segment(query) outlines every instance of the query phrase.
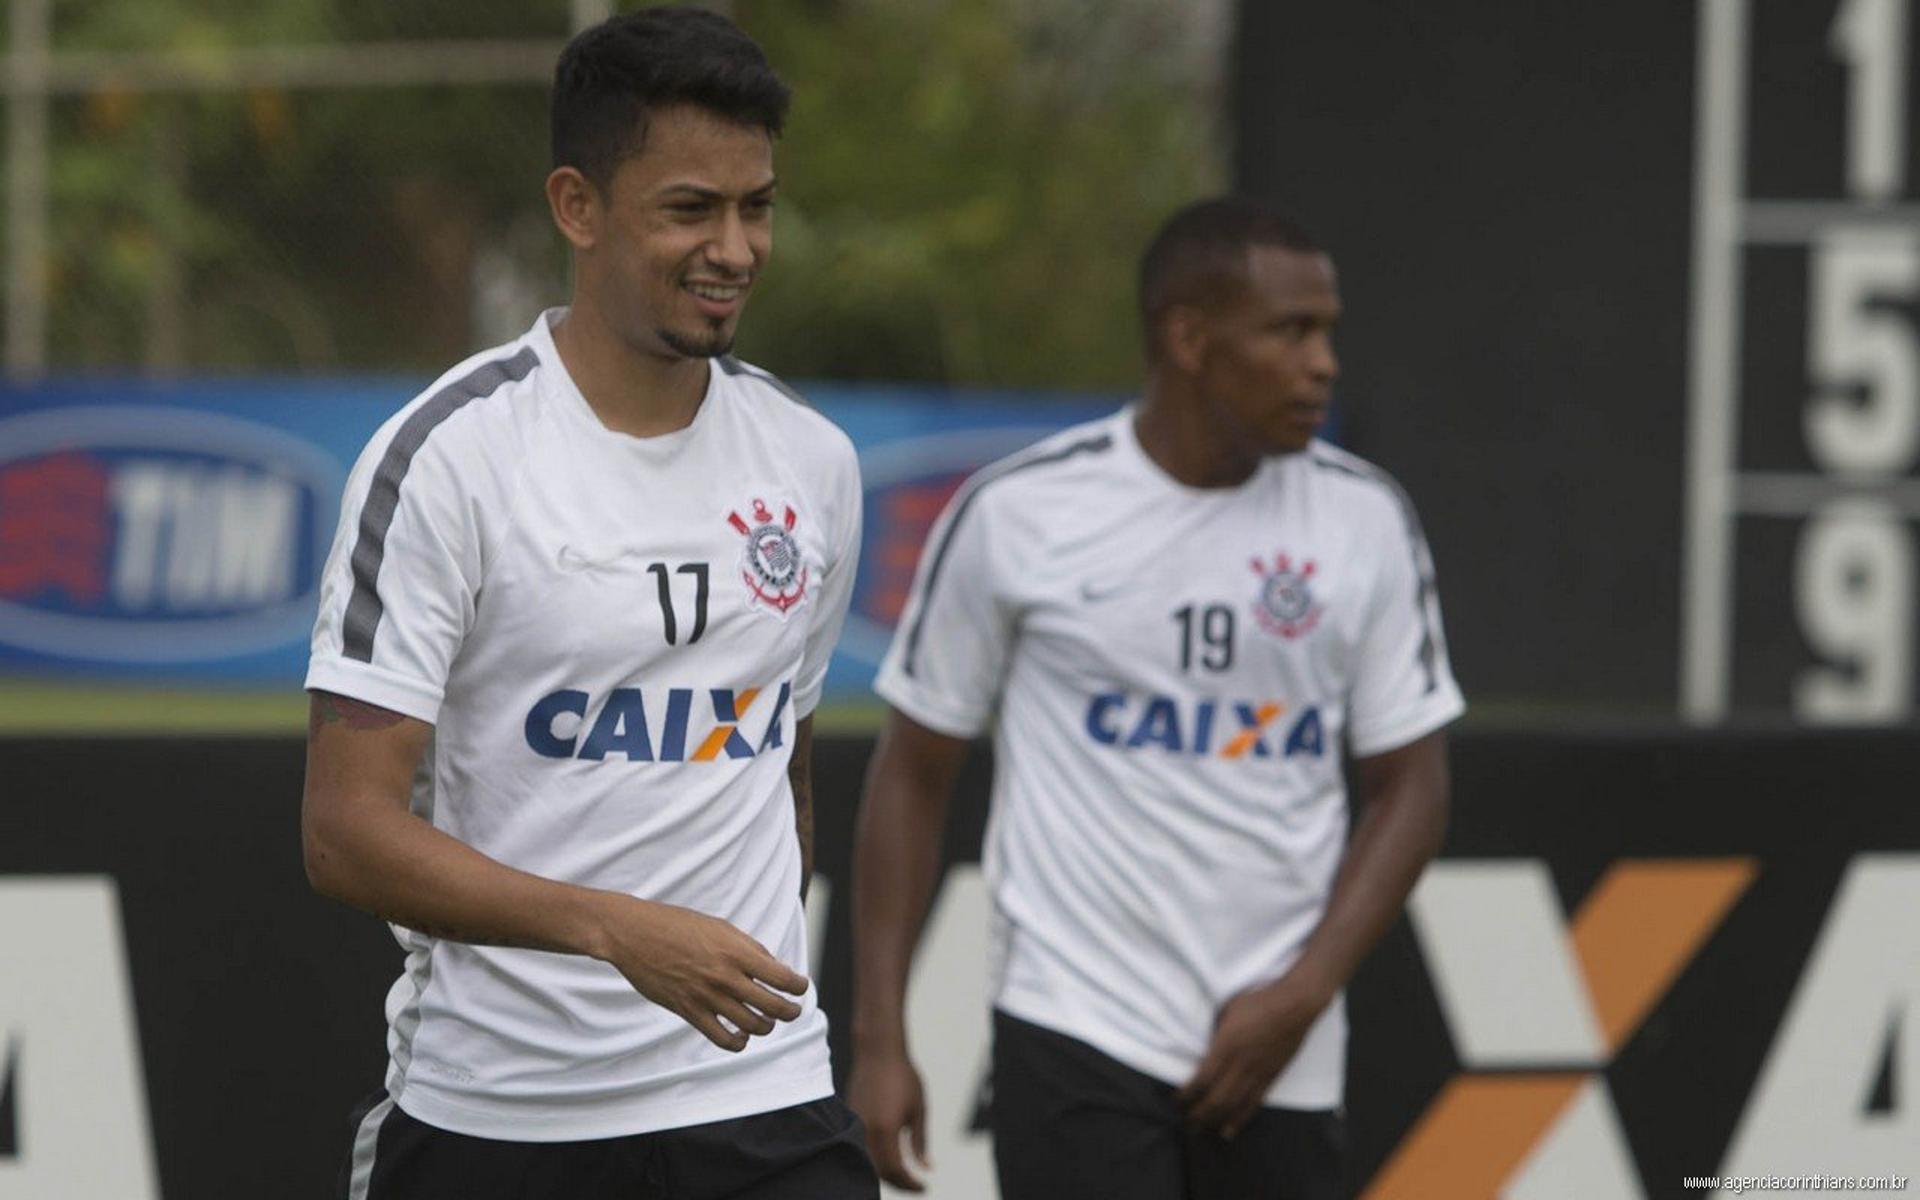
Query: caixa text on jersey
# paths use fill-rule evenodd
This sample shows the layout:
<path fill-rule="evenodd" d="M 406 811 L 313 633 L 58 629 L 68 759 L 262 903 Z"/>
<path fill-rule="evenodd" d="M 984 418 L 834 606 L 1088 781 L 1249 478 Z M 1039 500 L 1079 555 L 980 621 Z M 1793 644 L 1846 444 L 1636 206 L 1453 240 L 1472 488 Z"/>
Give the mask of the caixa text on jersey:
<path fill-rule="evenodd" d="M 791 694 L 791 682 L 782 682 L 769 700 L 767 688 L 679 688 L 644 690 L 632 687 L 614 688 L 599 705 L 586 691 L 565 688 L 544 696 L 531 707 L 525 722 L 525 740 L 533 751 L 545 757 L 602 760 L 618 754 L 631 762 L 703 762 L 748 758 L 783 745 L 782 725 Z"/>
<path fill-rule="evenodd" d="M 1090 697 L 1084 728 L 1097 743 L 1134 751 L 1155 747 L 1165 752 L 1232 759 L 1290 758 L 1296 755 L 1323 756 L 1325 739 L 1319 707 L 1310 705 L 1294 714 L 1285 703 L 1275 700 L 1245 701 L 1204 700 L 1188 701 L 1161 695 L 1106 692 Z"/>

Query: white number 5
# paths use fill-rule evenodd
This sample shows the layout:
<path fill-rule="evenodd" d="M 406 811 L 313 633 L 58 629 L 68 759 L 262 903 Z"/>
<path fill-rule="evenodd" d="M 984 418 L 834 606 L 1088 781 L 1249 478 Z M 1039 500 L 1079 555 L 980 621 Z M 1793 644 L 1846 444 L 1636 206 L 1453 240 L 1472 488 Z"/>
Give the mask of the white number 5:
<path fill-rule="evenodd" d="M 1805 413 L 1806 434 L 1813 457 L 1824 470 L 1861 479 L 1897 475 L 1911 464 L 1920 445 L 1920 371 L 1911 324 L 1885 304 L 1909 301 L 1920 288 L 1920 243 L 1912 231 L 1854 228 L 1833 230 L 1811 248 L 1809 367 L 1815 391 Z"/>

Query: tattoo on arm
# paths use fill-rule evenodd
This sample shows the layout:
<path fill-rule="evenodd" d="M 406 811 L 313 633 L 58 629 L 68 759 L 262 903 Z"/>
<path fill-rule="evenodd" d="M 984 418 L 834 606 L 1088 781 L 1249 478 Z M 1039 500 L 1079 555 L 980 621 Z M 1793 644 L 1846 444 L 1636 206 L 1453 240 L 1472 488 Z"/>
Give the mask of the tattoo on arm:
<path fill-rule="evenodd" d="M 310 733 L 317 731 L 321 726 L 343 723 L 349 728 L 360 732 L 389 728 L 405 719 L 403 714 L 349 697 L 321 690 L 315 690 L 311 693 L 313 700 L 310 710 Z"/>

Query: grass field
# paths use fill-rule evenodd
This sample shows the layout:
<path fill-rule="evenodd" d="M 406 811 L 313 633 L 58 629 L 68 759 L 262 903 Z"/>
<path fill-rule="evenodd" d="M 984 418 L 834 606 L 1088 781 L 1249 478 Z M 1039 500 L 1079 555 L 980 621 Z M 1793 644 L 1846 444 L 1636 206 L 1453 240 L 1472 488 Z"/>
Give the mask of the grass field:
<path fill-rule="evenodd" d="M 255 690 L 208 688 L 164 688 L 106 684 L 82 685 L 0 676 L 0 736 L 296 736 L 305 733 L 308 700 L 298 688 Z M 1462 726 L 1482 729 L 1645 733 L 1675 728 L 1675 716 L 1665 707 L 1624 708 L 1475 700 Z M 816 713 L 815 730 L 822 734 L 859 735 L 877 733 L 885 712 L 884 704 L 872 698 L 858 703 L 825 703 Z"/>
<path fill-rule="evenodd" d="M 0 736 L 102 736 L 157 735 L 202 736 L 226 735 L 289 736 L 304 733 L 307 717 L 307 697 L 295 688 L 260 691 L 217 689 L 176 689 L 111 685 L 86 686 L 0 678 Z M 817 733 L 853 734 L 877 731 L 883 710 L 879 703 L 825 704 L 815 713 Z"/>

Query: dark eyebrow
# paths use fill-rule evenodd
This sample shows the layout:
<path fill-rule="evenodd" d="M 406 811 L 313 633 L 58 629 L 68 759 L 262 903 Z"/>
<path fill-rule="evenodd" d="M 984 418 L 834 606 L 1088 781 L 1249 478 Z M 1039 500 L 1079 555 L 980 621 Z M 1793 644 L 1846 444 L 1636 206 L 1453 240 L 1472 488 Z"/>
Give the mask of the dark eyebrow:
<path fill-rule="evenodd" d="M 712 188 L 690 183 L 672 184 L 661 191 L 661 198 L 691 198 L 712 202 L 726 199 L 726 193 Z M 778 179 L 769 179 L 766 183 L 746 193 L 747 198 L 758 197 L 772 193 L 777 187 Z"/>

